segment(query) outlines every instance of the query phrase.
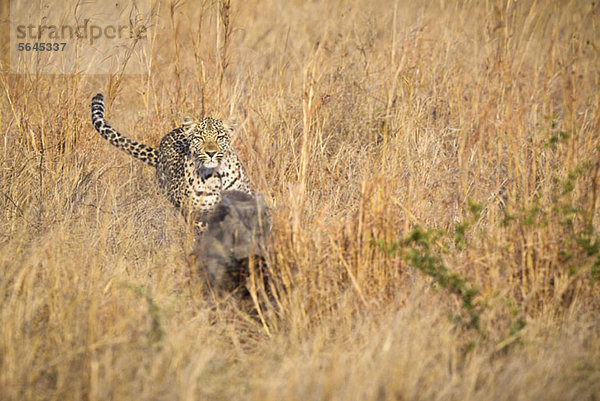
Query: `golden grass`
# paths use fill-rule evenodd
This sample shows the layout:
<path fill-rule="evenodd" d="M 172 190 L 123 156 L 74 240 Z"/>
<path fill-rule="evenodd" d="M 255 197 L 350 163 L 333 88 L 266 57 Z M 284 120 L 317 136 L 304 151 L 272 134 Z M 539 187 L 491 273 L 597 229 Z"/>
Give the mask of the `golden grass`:
<path fill-rule="evenodd" d="M 600 400 L 600 363 L 597 204 L 600 121 L 600 3 L 585 1 L 388 2 L 372 1 L 262 1 L 233 2 L 228 10 L 223 2 L 162 2 L 153 50 L 151 73 L 145 76 L 26 76 L 1 73 L 0 222 L 0 400 L 48 399 L 65 400 L 332 399 L 355 400 Z M 98 90 L 113 99 L 108 120 L 127 135 L 155 146 L 185 112 L 237 120 L 236 147 L 254 183 L 274 207 L 274 230 L 269 264 L 277 296 L 262 302 L 260 317 L 230 299 L 208 297 L 187 258 L 194 246 L 184 223 L 158 189 L 151 169 L 111 147 L 91 127 L 89 102 Z"/>

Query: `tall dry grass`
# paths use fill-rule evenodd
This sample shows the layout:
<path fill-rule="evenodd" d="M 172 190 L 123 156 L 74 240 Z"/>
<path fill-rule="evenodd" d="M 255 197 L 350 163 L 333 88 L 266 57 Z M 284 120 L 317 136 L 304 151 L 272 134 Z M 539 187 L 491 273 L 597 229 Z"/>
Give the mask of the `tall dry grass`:
<path fill-rule="evenodd" d="M 0 151 L 0 399 L 181 400 L 213 399 L 474 400 L 596 400 L 600 398 L 598 183 L 600 118 L 600 3 L 588 1 L 488 1 L 484 2 L 288 1 L 162 1 L 146 75 L 72 76 L 10 75 L 5 62 L 0 75 L 2 134 Z M 269 264 L 273 296 L 265 297 L 263 288 L 252 288 L 260 312 L 245 309 L 233 299 L 207 297 L 188 257 L 193 245 L 189 230 L 158 189 L 152 170 L 104 142 L 90 124 L 89 99 L 99 90 L 110 96 L 109 120 L 127 135 L 155 146 L 186 112 L 237 120 L 236 147 L 257 190 L 266 196 L 274 209 L 274 230 Z"/>

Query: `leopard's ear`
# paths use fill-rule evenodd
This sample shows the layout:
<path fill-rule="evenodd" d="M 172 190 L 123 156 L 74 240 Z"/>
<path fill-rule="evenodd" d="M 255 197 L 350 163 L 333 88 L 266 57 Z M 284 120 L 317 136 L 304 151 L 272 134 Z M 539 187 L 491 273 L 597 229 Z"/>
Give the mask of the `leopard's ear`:
<path fill-rule="evenodd" d="M 231 123 L 231 121 L 223 121 L 222 124 L 224 129 L 228 132 L 231 137 L 234 135 L 234 130 L 235 132 L 236 125 Z"/>
<path fill-rule="evenodd" d="M 240 127 L 240 121 L 237 116 L 233 115 L 227 118 L 227 119 L 222 121 L 224 128 L 229 132 L 232 137 L 236 131 L 237 132 Z"/>
<path fill-rule="evenodd" d="M 197 123 L 196 119 L 191 115 L 189 114 L 185 114 L 183 117 L 183 123 L 182 121 L 183 127 L 183 128 L 187 130 L 188 129 L 193 128 Z"/>

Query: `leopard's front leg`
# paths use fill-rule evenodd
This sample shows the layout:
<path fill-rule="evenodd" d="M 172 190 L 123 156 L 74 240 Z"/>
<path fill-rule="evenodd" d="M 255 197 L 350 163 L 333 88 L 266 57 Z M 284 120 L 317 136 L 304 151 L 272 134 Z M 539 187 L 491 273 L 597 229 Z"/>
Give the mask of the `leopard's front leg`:
<path fill-rule="evenodd" d="M 187 186 L 186 190 L 188 209 L 187 216 L 190 221 L 195 222 L 196 231 L 201 232 L 206 229 L 206 225 L 205 220 L 209 213 L 213 211 L 216 205 L 221 201 L 222 183 L 221 177 L 216 170 L 203 167 L 198 161 L 190 157 L 186 160 L 185 167 L 185 181 Z"/>

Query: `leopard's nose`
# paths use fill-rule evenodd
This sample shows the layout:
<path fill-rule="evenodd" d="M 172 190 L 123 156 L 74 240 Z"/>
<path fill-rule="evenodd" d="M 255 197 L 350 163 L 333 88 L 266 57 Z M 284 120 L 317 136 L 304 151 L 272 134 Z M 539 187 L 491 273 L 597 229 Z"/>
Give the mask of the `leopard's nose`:
<path fill-rule="evenodd" d="M 215 151 L 206 151 L 206 153 L 211 159 L 217 152 Z"/>

